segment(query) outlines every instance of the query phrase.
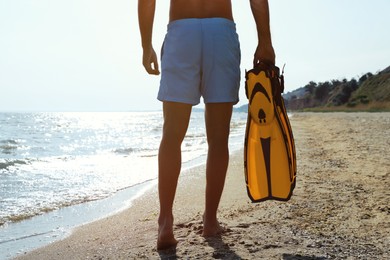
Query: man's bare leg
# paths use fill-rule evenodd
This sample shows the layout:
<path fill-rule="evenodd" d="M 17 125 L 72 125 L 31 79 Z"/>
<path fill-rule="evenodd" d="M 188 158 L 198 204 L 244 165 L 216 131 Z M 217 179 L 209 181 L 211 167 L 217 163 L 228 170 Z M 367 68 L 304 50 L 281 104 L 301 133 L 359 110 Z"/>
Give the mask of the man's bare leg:
<path fill-rule="evenodd" d="M 161 141 L 159 151 L 159 185 L 160 213 L 158 221 L 159 227 L 158 233 L 157 248 L 159 250 L 167 249 L 176 246 L 177 242 L 173 233 L 173 216 L 172 209 L 179 175 L 181 168 L 181 145 L 188 127 L 192 106 L 187 104 L 168 102 L 164 102 L 163 105 L 164 120 L 162 140 Z"/>
<path fill-rule="evenodd" d="M 207 137 L 209 147 L 206 168 L 206 178 L 207 182 L 206 187 L 206 205 L 203 220 L 204 227 L 203 230 L 203 236 L 208 237 L 220 234 L 222 230 L 217 219 L 217 211 L 224 186 L 229 157 L 228 141 L 230 129 L 230 123 L 233 104 L 231 103 L 215 103 L 213 104 L 206 104 L 206 110 L 205 114 Z"/>

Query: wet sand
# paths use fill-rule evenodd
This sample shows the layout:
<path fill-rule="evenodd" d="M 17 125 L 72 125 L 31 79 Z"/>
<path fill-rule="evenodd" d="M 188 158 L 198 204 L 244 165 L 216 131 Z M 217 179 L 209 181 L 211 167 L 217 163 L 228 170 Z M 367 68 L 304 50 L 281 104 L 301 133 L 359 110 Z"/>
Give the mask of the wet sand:
<path fill-rule="evenodd" d="M 134 202 L 132 207 L 118 214 L 80 227 L 67 238 L 19 257 L 21 259 L 197 259 L 390 259 L 390 148 L 390 113 L 295 113 L 291 119 L 296 143 L 298 164 L 297 183 L 292 199 L 288 202 L 269 201 L 255 204 L 251 203 L 247 195 L 244 178 L 243 151 L 231 155 L 226 184 L 220 206 L 219 218 L 226 231 L 220 238 L 205 239 L 201 236 L 202 228 L 202 216 L 204 205 L 204 166 L 193 168 L 181 175 L 174 208 L 175 220 L 175 234 L 179 242 L 176 251 L 156 252 L 158 202 L 156 187 Z"/>

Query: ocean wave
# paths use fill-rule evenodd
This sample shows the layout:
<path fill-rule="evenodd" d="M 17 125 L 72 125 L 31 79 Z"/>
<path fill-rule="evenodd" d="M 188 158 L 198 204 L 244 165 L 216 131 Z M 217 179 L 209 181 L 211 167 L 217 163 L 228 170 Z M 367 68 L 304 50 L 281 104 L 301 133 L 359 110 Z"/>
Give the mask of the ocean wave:
<path fill-rule="evenodd" d="M 204 138 L 206 137 L 206 133 L 187 133 L 185 136 L 185 138 L 191 139 Z"/>
<path fill-rule="evenodd" d="M 232 121 L 231 124 L 231 129 L 240 128 L 244 127 L 246 125 L 246 121 Z"/>
<path fill-rule="evenodd" d="M 139 152 L 139 149 L 137 148 L 116 148 L 118 149 L 114 149 L 113 152 L 119 154 L 124 154 L 126 155 L 131 154 L 137 152 Z"/>
<path fill-rule="evenodd" d="M 113 150 L 114 153 L 122 155 L 128 155 L 135 154 L 140 156 L 141 157 L 152 157 L 157 156 L 157 154 L 158 150 L 156 149 L 138 148 L 135 148 L 129 147 L 131 148 L 118 148 Z"/>
<path fill-rule="evenodd" d="M 155 157 L 159 156 L 158 155 L 157 151 L 156 153 L 143 154 L 139 156 L 145 158 Z"/>
<path fill-rule="evenodd" d="M 12 154 L 12 152 L 18 149 L 18 141 L 10 139 L 6 140 L 1 140 L 0 143 L 0 152 L 4 154 Z"/>
<path fill-rule="evenodd" d="M 6 140 L 0 140 L 0 143 L 3 144 L 11 144 L 15 145 L 19 143 L 18 142 L 17 140 L 8 139 Z"/>
<path fill-rule="evenodd" d="M 29 163 L 29 161 L 27 160 L 19 160 L 21 159 L 11 160 L 6 159 L 1 161 L 0 162 L 0 170 L 7 170 L 8 168 L 9 167 L 17 165 L 25 165 Z"/>
<path fill-rule="evenodd" d="M 9 223 L 13 223 L 22 221 L 40 215 L 54 211 L 66 207 L 89 202 L 106 198 L 112 195 L 115 192 L 108 192 L 104 194 L 100 194 L 92 196 L 84 196 L 67 201 L 60 201 L 43 205 L 40 207 L 37 206 L 25 207 L 24 210 L 20 211 L 16 214 L 14 213 L 6 215 L 6 211 L 4 215 L 0 215 L 0 227 Z"/>
<path fill-rule="evenodd" d="M 12 154 L 13 151 L 17 150 L 18 147 L 17 146 L 7 145 L 1 145 L 0 148 L 1 153 L 6 154 Z"/>
<path fill-rule="evenodd" d="M 162 130 L 162 125 L 157 125 L 159 126 L 154 126 L 151 130 L 151 132 L 156 132 L 160 133 Z"/>
<path fill-rule="evenodd" d="M 133 188 L 155 180 L 154 178 L 150 179 L 147 179 L 139 183 L 133 185 L 129 185 L 118 189 L 88 196 L 82 196 L 66 201 L 60 201 L 52 203 L 44 204 L 40 203 L 41 207 L 32 206 L 34 207 L 25 207 L 23 211 L 19 211 L 17 214 L 13 213 L 7 215 L 7 212 L 1 212 L 0 217 L 0 227 L 4 225 L 8 225 L 9 223 L 13 223 L 18 222 L 29 219 L 33 217 L 54 211 L 59 210 L 59 209 L 76 205 L 104 199 L 109 197 L 120 191 Z M 2 243 L 8 241 L 0 241 L 0 245 Z"/>

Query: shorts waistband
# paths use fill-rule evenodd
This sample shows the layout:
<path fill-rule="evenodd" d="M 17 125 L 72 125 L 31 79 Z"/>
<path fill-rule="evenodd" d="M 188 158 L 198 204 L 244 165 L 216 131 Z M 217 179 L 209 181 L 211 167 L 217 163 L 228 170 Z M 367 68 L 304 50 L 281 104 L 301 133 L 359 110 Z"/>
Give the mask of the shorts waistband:
<path fill-rule="evenodd" d="M 211 18 L 189 18 L 176 20 L 169 22 L 168 27 L 167 25 L 168 30 L 173 27 L 183 25 L 194 25 L 198 24 L 203 25 L 211 25 L 209 24 L 217 25 L 219 24 L 224 26 L 228 26 L 235 30 L 236 26 L 235 22 L 229 19 L 217 17 L 213 17 Z"/>

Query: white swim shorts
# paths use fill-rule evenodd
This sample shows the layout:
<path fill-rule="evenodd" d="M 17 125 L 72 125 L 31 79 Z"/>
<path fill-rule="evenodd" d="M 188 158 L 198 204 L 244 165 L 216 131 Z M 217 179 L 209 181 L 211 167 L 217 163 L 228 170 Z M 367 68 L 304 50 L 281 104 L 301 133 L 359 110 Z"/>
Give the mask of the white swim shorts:
<path fill-rule="evenodd" d="M 169 23 L 161 53 L 161 78 L 158 96 L 159 101 L 167 101 L 185 103 L 195 105 L 200 103 L 200 98 L 203 97 L 204 103 L 214 103 L 231 102 L 235 104 L 240 100 L 238 96 L 240 83 L 240 61 L 241 57 L 239 41 L 234 21 L 222 18 L 211 18 L 193 19 L 188 19 L 176 20 Z"/>

